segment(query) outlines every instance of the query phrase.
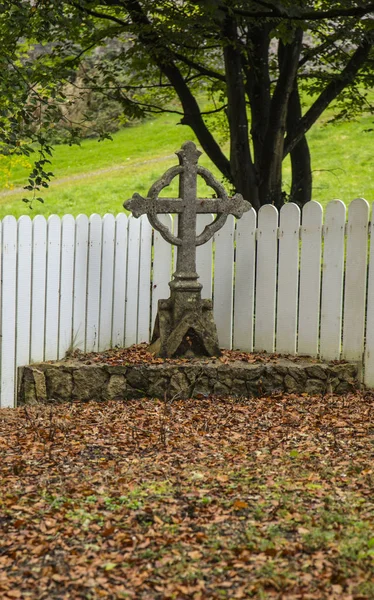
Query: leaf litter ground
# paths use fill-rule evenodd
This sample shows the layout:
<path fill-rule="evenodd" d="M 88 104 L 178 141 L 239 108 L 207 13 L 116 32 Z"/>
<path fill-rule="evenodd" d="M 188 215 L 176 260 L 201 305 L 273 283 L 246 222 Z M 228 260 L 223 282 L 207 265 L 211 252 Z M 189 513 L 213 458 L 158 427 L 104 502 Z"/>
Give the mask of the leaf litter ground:
<path fill-rule="evenodd" d="M 79 403 L 0 410 L 0 532 L 0 597 L 4 599 L 93 600 L 102 598 L 169 599 L 235 599 L 248 598 L 361 600 L 374 598 L 374 507 L 373 488 L 374 396 L 368 392 L 342 397 L 273 396 L 256 399 L 145 400 Z"/>

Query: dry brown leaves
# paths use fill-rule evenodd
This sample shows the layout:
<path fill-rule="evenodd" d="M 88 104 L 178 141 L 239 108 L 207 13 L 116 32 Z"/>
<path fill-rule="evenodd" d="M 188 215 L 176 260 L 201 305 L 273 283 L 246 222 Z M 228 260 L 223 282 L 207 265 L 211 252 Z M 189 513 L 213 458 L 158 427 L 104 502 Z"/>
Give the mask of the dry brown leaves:
<path fill-rule="evenodd" d="M 149 399 L 135 401 L 44 406 L 0 410 L 0 531 L 0 597 L 5 599 L 161 599 L 218 599 L 225 598 L 330 599 L 361 600 L 373 598 L 374 514 L 373 487 L 374 398 L 370 393 L 353 396 L 317 398 L 286 396 L 250 400 L 216 399 L 165 402 Z"/>
<path fill-rule="evenodd" d="M 221 357 L 213 358 L 210 357 L 193 359 L 189 358 L 163 358 L 157 357 L 148 351 L 148 344 L 144 343 L 131 346 L 127 348 L 116 348 L 107 350 L 103 352 L 85 353 L 78 350 L 71 353 L 68 358 L 73 358 L 86 364 L 92 364 L 96 363 L 113 365 L 140 364 L 158 364 L 167 363 L 171 364 L 192 363 L 196 362 L 200 363 L 221 362 L 227 364 L 231 362 L 239 361 L 249 363 L 260 363 L 275 362 L 281 358 L 285 358 L 297 362 L 306 358 L 288 355 L 281 355 L 274 353 L 249 353 L 237 350 L 231 350 L 221 349 Z M 309 356 L 308 361 L 314 361 Z"/>

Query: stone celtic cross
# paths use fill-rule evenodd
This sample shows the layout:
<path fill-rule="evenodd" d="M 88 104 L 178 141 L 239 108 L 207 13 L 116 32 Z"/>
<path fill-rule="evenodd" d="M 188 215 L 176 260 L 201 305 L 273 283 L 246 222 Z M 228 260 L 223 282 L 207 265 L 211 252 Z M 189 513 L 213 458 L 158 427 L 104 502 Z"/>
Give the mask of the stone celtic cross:
<path fill-rule="evenodd" d="M 179 159 L 179 166 L 172 167 L 157 181 L 151 187 L 145 199 L 137 193 L 123 204 L 136 218 L 146 213 L 153 228 L 159 231 L 166 241 L 177 246 L 177 256 L 176 271 L 170 284 L 171 294 L 169 299 L 159 300 L 158 311 L 151 343 L 150 350 L 162 357 L 183 356 L 218 356 L 220 353 L 216 327 L 213 319 L 212 302 L 201 298 L 202 285 L 198 281 L 198 275 L 196 271 L 196 247 L 207 242 L 225 223 L 229 213 L 239 218 L 252 207 L 239 193 L 229 199 L 224 188 L 205 167 L 197 165 L 201 153 L 192 141 L 183 144 L 181 149 L 176 153 Z M 157 215 L 167 213 L 178 214 L 178 235 L 173 235 L 169 229 L 160 222 Z M 160 198 L 159 193 L 179 174 L 179 198 Z M 197 178 L 199 174 L 216 194 L 216 198 L 197 198 Z M 216 217 L 212 223 L 206 226 L 201 235 L 196 235 L 196 226 L 197 214 L 215 213 Z"/>

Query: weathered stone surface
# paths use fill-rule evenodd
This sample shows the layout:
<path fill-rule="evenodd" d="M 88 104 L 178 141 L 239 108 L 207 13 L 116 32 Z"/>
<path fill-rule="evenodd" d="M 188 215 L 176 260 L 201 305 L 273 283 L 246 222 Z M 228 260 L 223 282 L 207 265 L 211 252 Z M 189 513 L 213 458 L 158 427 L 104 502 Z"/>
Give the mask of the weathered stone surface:
<path fill-rule="evenodd" d="M 83 367 L 73 372 L 73 382 L 74 382 L 72 394 L 73 398 L 81 400 L 101 399 L 103 390 L 108 380 L 109 376 L 104 368 L 99 369 L 92 366 Z"/>
<path fill-rule="evenodd" d="M 172 399 L 173 397 L 177 398 L 188 398 L 189 396 L 190 385 L 188 381 L 185 373 L 177 370 L 172 375 L 170 379 L 169 390 L 169 395 Z"/>
<path fill-rule="evenodd" d="M 247 380 L 246 383 L 247 391 L 247 395 L 250 397 L 257 397 L 262 396 L 264 392 L 263 393 L 262 381 L 261 379 L 257 380 L 252 379 L 254 380 Z"/>
<path fill-rule="evenodd" d="M 311 395 L 317 395 L 322 394 L 327 392 L 326 385 L 325 386 L 324 380 L 316 379 L 309 379 L 306 381 L 305 388 L 305 392 Z"/>
<path fill-rule="evenodd" d="M 307 374 L 305 368 L 303 368 L 294 364 L 288 368 L 288 374 L 296 381 L 299 386 L 304 386 L 307 379 Z"/>
<path fill-rule="evenodd" d="M 47 392 L 44 372 L 35 367 L 26 367 L 28 366 L 20 368 L 20 378 L 18 388 L 18 398 L 17 405 L 24 404 L 35 404 L 39 402 L 45 402 L 48 396 Z"/>
<path fill-rule="evenodd" d="M 264 366 L 250 365 L 253 367 L 249 369 L 246 369 L 245 373 L 245 377 L 246 381 L 257 380 L 259 380 L 264 372 L 265 368 Z"/>
<path fill-rule="evenodd" d="M 286 374 L 284 380 L 285 387 L 287 391 L 288 392 L 293 393 L 298 391 L 299 389 L 299 385 L 295 378 L 288 374 Z"/>
<path fill-rule="evenodd" d="M 305 360 L 295 362 L 290 360 L 270 361 L 260 365 L 238 361 L 232 364 L 224 364 L 214 361 L 132 365 L 124 367 L 117 366 L 115 371 L 108 369 L 108 365 L 98 363 L 87 365 L 70 360 L 53 363 L 43 363 L 20 368 L 19 375 L 18 403 L 55 402 L 77 400 L 135 399 L 147 396 L 160 398 L 169 397 L 186 398 L 212 394 L 230 396 L 250 397 L 277 392 L 320 394 L 344 394 L 353 390 L 358 383 L 356 376 L 358 366 L 345 363 L 337 364 L 312 363 Z"/>
<path fill-rule="evenodd" d="M 144 367 L 137 368 L 133 366 L 128 368 L 126 375 L 126 379 L 129 384 L 133 389 L 137 390 L 142 391 L 143 395 L 145 394 L 148 388 L 149 383 L 149 379 L 151 371 L 149 371 Z"/>
<path fill-rule="evenodd" d="M 191 393 L 192 397 L 199 395 L 209 395 L 213 388 L 215 379 L 211 380 L 208 376 L 200 374 L 196 379 L 193 386 L 191 386 Z"/>
<path fill-rule="evenodd" d="M 126 372 L 126 367 L 121 365 L 107 365 L 106 367 L 106 371 L 111 375 L 116 374 L 120 375 L 124 375 Z"/>
<path fill-rule="evenodd" d="M 353 381 L 351 382 L 346 381 L 342 381 L 336 388 L 336 390 L 335 390 L 337 394 L 345 394 L 353 391 L 355 386 L 354 385 Z"/>
<path fill-rule="evenodd" d="M 72 372 L 60 366 L 54 368 L 51 364 L 50 368 L 46 369 L 45 374 L 47 388 L 48 394 L 48 398 L 59 400 L 61 400 L 72 396 L 73 386 Z"/>
<path fill-rule="evenodd" d="M 125 376 L 124 374 L 120 375 L 121 374 L 111 374 L 107 387 L 104 393 L 104 399 L 126 399 L 126 390 L 127 388 Z"/>
<path fill-rule="evenodd" d="M 353 364 L 347 363 L 340 363 L 329 367 L 329 372 L 330 376 L 335 376 L 342 380 L 349 381 L 357 376 L 357 366 Z"/>
<path fill-rule="evenodd" d="M 169 381 L 167 377 L 160 376 L 158 377 L 156 376 L 154 380 L 150 383 L 148 392 L 150 397 L 154 397 L 158 398 L 163 399 L 168 391 L 169 385 Z"/>
<path fill-rule="evenodd" d="M 327 383 L 327 392 L 334 393 L 335 393 L 337 389 L 340 384 L 340 382 L 339 378 L 335 377 L 331 378 L 328 378 Z"/>
<path fill-rule="evenodd" d="M 323 379 L 321 380 L 327 379 L 328 374 L 327 376 L 326 370 L 327 369 L 322 366 L 317 364 L 315 364 L 308 367 L 306 368 L 306 372 L 309 377 L 319 379 Z"/>
<path fill-rule="evenodd" d="M 232 373 L 228 370 L 226 369 L 223 371 L 218 370 L 217 375 L 217 379 L 219 383 L 221 383 L 228 388 L 231 388 L 233 384 Z"/>
<path fill-rule="evenodd" d="M 233 388 L 230 386 L 224 385 L 222 382 L 218 381 L 214 384 L 213 389 L 213 394 L 218 395 L 224 395 L 226 396 L 231 394 L 230 390 Z"/>
<path fill-rule="evenodd" d="M 232 389 L 234 389 L 237 395 L 242 396 L 246 396 L 248 395 L 248 391 L 246 381 L 243 379 L 233 379 L 232 384 Z"/>
<path fill-rule="evenodd" d="M 284 376 L 288 373 L 288 369 L 286 366 L 279 364 L 280 365 L 275 364 L 273 368 L 274 368 L 274 371 L 278 373 L 283 376 Z"/>
<path fill-rule="evenodd" d="M 269 394 L 282 390 L 284 390 L 284 381 L 282 376 L 278 373 L 271 367 L 267 368 L 269 369 L 265 369 L 261 377 L 261 387 L 262 393 Z"/>

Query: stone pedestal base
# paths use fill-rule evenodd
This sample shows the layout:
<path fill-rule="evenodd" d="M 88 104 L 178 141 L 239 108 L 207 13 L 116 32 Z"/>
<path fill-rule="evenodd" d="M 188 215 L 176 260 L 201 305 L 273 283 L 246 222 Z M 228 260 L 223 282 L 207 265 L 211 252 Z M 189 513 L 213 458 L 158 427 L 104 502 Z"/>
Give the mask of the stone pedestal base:
<path fill-rule="evenodd" d="M 194 306 L 193 310 L 185 312 L 183 316 L 179 319 L 175 318 L 175 309 L 173 300 L 170 298 L 166 300 L 159 300 L 158 305 L 158 311 L 151 343 L 149 350 L 158 356 L 163 357 L 171 357 L 184 356 L 188 358 L 203 356 L 219 356 L 220 352 L 216 326 L 213 317 L 212 304 L 211 300 L 199 300 L 199 310 Z"/>

